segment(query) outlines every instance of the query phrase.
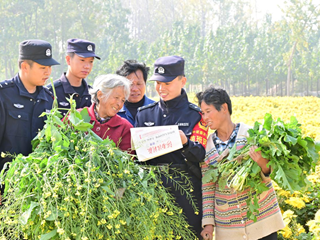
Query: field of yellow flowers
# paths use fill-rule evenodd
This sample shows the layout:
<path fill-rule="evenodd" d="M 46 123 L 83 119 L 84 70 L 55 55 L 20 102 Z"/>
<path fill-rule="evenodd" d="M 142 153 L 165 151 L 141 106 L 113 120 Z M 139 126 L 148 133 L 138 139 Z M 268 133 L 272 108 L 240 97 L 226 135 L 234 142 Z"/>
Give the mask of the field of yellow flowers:
<path fill-rule="evenodd" d="M 273 115 L 273 119 L 280 118 L 286 122 L 289 121 L 291 116 L 295 116 L 297 118 L 298 122 L 302 124 L 302 129 L 304 134 L 317 140 L 320 141 L 320 98 L 314 97 L 231 97 L 233 108 L 232 120 L 235 122 L 243 122 L 249 125 L 253 125 L 255 121 L 263 122 L 264 113 L 269 113 Z"/>
<path fill-rule="evenodd" d="M 233 111 L 232 118 L 234 122 L 243 122 L 252 126 L 256 120 L 262 123 L 265 113 L 271 113 L 274 119 L 279 117 L 286 122 L 293 116 L 297 117 L 298 122 L 302 124 L 301 128 L 305 135 L 320 141 L 320 98 L 312 97 L 232 97 Z M 318 166 L 316 172 L 307 177 L 312 184 L 310 188 L 302 192 L 296 192 L 292 194 L 275 186 L 278 196 L 278 200 L 283 213 L 283 216 L 286 226 L 278 235 L 278 239 L 303 240 L 313 240 L 320 239 L 320 166 Z"/>

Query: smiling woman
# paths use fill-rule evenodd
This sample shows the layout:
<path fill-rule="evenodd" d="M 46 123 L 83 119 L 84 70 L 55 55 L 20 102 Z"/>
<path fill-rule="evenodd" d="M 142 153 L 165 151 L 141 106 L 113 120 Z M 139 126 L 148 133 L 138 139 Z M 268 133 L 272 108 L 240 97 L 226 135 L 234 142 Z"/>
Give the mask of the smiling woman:
<path fill-rule="evenodd" d="M 117 115 L 118 111 L 122 108 L 125 101 L 128 97 L 130 93 L 130 81 L 123 77 L 118 75 L 109 74 L 107 75 L 102 75 L 96 78 L 93 87 L 90 91 L 93 104 L 89 107 L 87 107 L 91 120 L 90 122 L 94 124 L 92 130 L 103 139 L 109 137 L 109 139 L 113 140 L 120 149 L 126 151 L 130 151 L 131 146 L 130 141 L 131 137 L 130 133 L 130 129 L 132 126 L 127 120 Z"/>

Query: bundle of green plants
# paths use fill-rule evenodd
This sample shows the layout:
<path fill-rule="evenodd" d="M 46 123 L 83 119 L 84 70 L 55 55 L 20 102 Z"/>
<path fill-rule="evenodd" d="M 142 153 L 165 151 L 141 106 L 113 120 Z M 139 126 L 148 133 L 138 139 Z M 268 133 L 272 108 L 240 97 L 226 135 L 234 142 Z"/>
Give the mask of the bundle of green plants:
<path fill-rule="evenodd" d="M 89 122 L 90 118 L 85 108 L 80 112 L 75 110 L 73 104 L 68 120 L 61 121 L 58 110 L 54 108 L 51 112 L 45 114 L 47 118 L 45 127 L 33 141 L 34 150 L 29 156 L 18 155 L 1 175 L 1 181 L 5 188 L 2 205 L 0 209 L 0 239 L 30 239 L 34 240 L 63 239 L 67 240 L 112 239 L 182 239 L 195 239 L 195 235 L 190 229 L 180 208 L 176 206 L 171 195 L 163 187 L 156 168 L 144 168 L 134 163 L 131 155 L 118 149 L 113 141 L 107 139 L 103 140 L 90 130 L 92 126 Z M 191 191 L 190 184 L 187 179 L 183 186 L 187 194 Z"/>
<path fill-rule="evenodd" d="M 248 212 L 247 217 L 256 221 L 256 216 L 259 207 L 257 195 L 268 189 L 265 182 L 262 181 L 261 173 L 261 169 L 257 163 L 250 158 L 249 153 L 250 146 L 258 146 L 257 151 L 261 151 L 262 156 L 270 161 L 266 166 L 271 168 L 270 178 L 278 184 L 281 188 L 292 192 L 306 189 L 310 184 L 307 178 L 308 174 L 315 169 L 315 167 L 319 160 L 320 144 L 316 142 L 311 138 L 302 134 L 301 125 L 293 115 L 288 123 L 284 123 L 280 118 L 273 120 L 272 115 L 268 113 L 264 116 L 264 123 L 255 122 L 254 127 L 248 131 L 247 144 L 241 149 L 237 150 L 235 145 L 230 150 L 226 149 L 220 156 L 217 164 L 210 166 L 211 168 L 205 173 L 203 181 L 206 183 L 211 182 L 218 182 L 220 190 L 226 186 L 236 191 L 242 191 L 249 188 L 251 197 L 247 200 L 248 208 Z"/>

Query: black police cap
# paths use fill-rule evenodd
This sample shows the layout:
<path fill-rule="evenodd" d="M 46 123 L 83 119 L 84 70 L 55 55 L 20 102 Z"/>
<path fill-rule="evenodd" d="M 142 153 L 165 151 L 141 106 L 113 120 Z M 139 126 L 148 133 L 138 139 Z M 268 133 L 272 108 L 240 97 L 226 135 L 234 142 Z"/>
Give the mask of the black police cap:
<path fill-rule="evenodd" d="M 88 57 L 94 57 L 100 60 L 100 57 L 95 54 L 95 44 L 92 42 L 86 40 L 80 39 L 68 39 L 67 42 L 68 43 L 67 47 L 67 51 L 68 53 L 72 52 L 75 53 L 81 57 L 87 58 Z"/>
<path fill-rule="evenodd" d="M 154 64 L 154 73 L 150 80 L 155 81 L 166 82 L 170 82 L 176 78 L 178 76 L 184 75 L 184 62 L 185 62 L 183 58 L 178 56 L 166 56 L 157 59 Z"/>
<path fill-rule="evenodd" d="M 60 65 L 57 61 L 52 58 L 52 49 L 51 44 L 45 41 L 36 39 L 31 39 L 33 40 L 26 40 L 20 43 L 19 48 L 19 60 L 31 60 L 41 65 L 45 66 Z"/>

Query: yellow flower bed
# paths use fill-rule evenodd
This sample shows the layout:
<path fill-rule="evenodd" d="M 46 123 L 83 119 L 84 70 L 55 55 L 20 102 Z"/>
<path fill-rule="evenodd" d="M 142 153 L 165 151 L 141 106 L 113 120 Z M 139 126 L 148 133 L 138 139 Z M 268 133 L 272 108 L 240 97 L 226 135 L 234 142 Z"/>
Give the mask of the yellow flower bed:
<path fill-rule="evenodd" d="M 231 97 L 232 105 L 232 120 L 237 123 L 242 122 L 252 126 L 255 121 L 262 122 L 265 114 L 268 113 L 272 114 L 273 119 L 281 118 L 285 122 L 289 121 L 291 116 L 295 116 L 300 124 L 302 124 L 302 129 L 304 134 L 313 138 L 320 142 L 320 98 L 314 97 L 252 97 Z M 198 105 L 195 93 L 188 93 L 189 102 L 190 101 Z"/>
<path fill-rule="evenodd" d="M 295 116 L 297 118 L 298 122 L 302 124 L 302 129 L 304 134 L 320 141 L 320 98 L 314 97 L 232 97 L 233 111 L 232 118 L 234 122 L 243 122 L 249 125 L 253 125 L 255 121 L 263 122 L 264 113 L 272 113 L 273 119 L 280 118 L 286 122 L 289 121 L 291 116 Z"/>

